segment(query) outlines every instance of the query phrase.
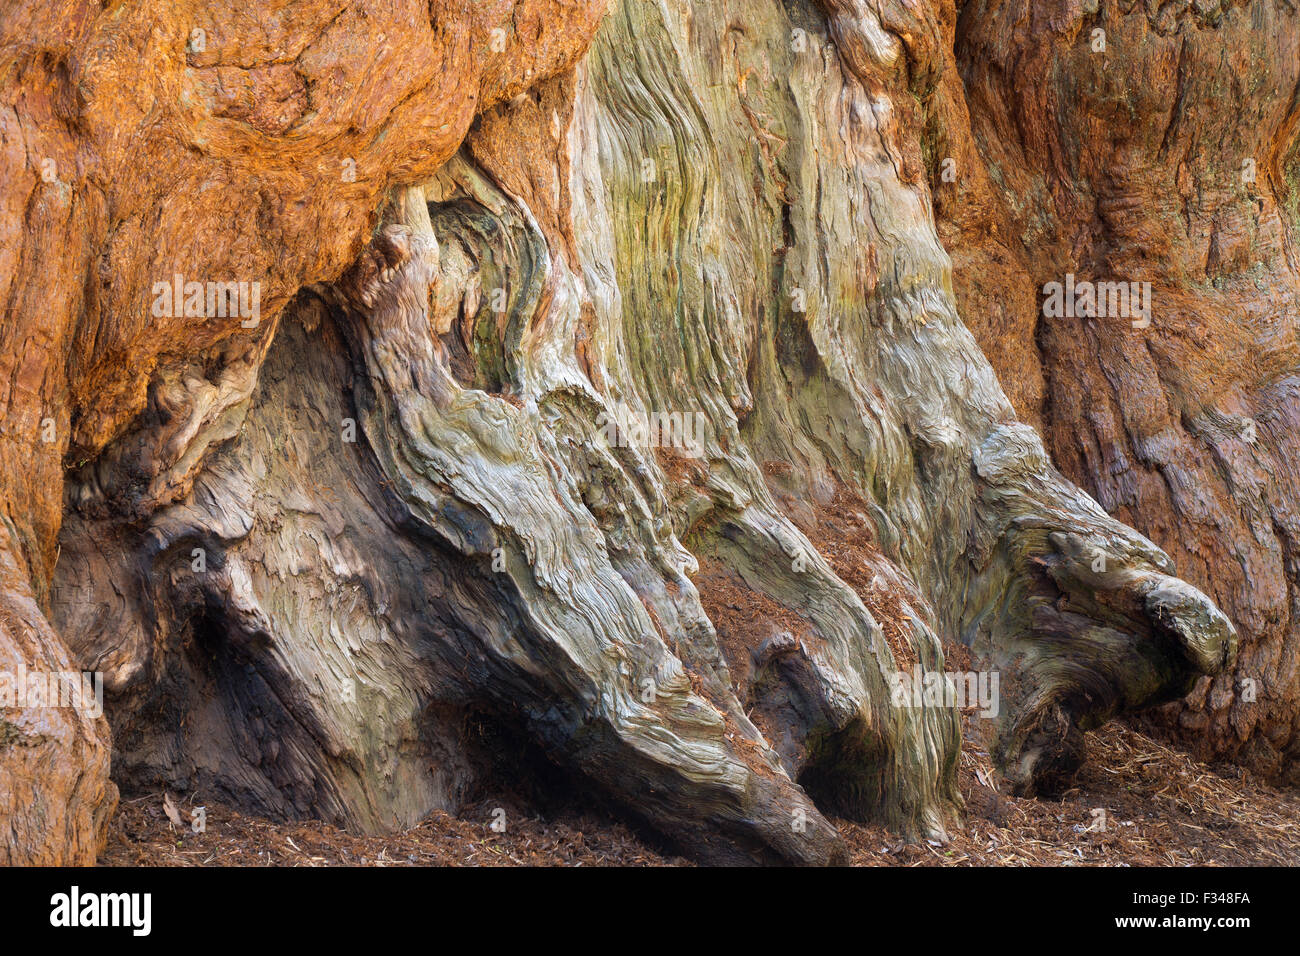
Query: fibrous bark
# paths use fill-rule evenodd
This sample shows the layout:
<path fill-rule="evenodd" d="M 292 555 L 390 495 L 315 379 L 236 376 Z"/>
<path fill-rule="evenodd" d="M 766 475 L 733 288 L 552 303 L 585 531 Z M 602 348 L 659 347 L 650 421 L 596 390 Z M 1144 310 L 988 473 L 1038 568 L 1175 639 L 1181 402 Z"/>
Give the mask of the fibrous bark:
<path fill-rule="evenodd" d="M 945 670 L 945 648 L 1000 676 L 1000 707 L 984 725 L 1004 775 L 1022 792 L 1050 786 L 1081 759 L 1081 731 L 1180 696 L 1234 661 L 1234 626 L 1152 542 L 1111 516 L 1055 470 L 1035 429 L 1020 420 L 957 309 L 951 264 L 934 226 L 924 138 L 938 102 L 955 109 L 952 6 L 714 0 L 596 5 L 500 2 L 367 9 L 296 4 L 267 33 L 235 13 L 211 21 L 205 52 L 180 55 L 182 15 L 152 30 L 143 5 L 71 18 L 77 30 L 5 55 L 8 156 L 15 171 L 3 340 L 9 408 L 27 431 L 6 432 L 1 471 L 10 518 L 4 600 L 19 608 L 2 649 L 70 657 L 105 676 L 116 780 L 126 785 L 199 788 L 276 817 L 318 816 L 368 831 L 411 824 L 434 809 L 456 810 L 497 759 L 474 728 L 487 724 L 524 741 L 577 789 L 590 789 L 702 860 L 830 862 L 844 858 L 829 812 L 940 838 L 961 812 L 954 777 L 962 730 L 955 705 L 899 700 L 898 675 Z M 37 835 L 27 806 L 13 802 L 11 859 L 86 859 L 107 817 L 106 728 L 85 723 L 27 746 L 65 774 L 35 784 L 73 809 L 61 833 Z M 262 282 L 261 321 L 152 316 L 150 292 L 173 275 Z M 125 117 L 112 78 L 133 38 L 160 51 L 156 82 Z M 77 156 L 76 175 L 53 196 L 31 162 L 38 130 Z M 644 420 L 699 424 L 699 443 L 647 442 Z M 38 316 L 23 308 L 53 276 L 66 298 Z M 43 448 L 38 426 L 47 407 L 60 440 Z M 7 746 L 0 774 L 23 773 Z"/>
<path fill-rule="evenodd" d="M 939 231 L 959 262 L 955 291 L 963 312 L 1025 420 L 1039 424 L 1057 464 L 1112 514 L 1149 536 L 1175 560 L 1182 576 L 1213 597 L 1239 629 L 1242 650 L 1234 667 L 1201 681 L 1186 702 L 1162 710 L 1150 720 L 1202 758 L 1232 758 L 1279 780 L 1295 783 L 1300 740 L 1300 536 L 1300 441 L 1297 226 L 1300 220 L 1296 130 L 1300 117 L 1300 8 L 1293 2 L 981 2 L 964 3 L 951 34 L 957 62 L 928 104 L 935 174 L 945 156 L 957 166 L 949 183 L 934 176 Z M 1071 273 L 1082 279 L 1150 282 L 1153 308 L 1149 327 L 1135 329 L 1123 318 L 1044 319 L 1041 289 Z"/>

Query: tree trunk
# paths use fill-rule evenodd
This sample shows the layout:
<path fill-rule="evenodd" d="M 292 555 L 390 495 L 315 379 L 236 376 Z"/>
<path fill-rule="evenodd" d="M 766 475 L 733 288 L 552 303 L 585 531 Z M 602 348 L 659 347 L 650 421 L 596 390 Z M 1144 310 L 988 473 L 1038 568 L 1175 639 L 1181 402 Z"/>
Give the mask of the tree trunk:
<path fill-rule="evenodd" d="M 1057 787 L 1082 758 L 1082 730 L 1177 699 L 1235 665 L 1237 632 L 1208 596 L 1177 576 L 1169 556 L 1058 473 L 1033 426 L 1043 426 L 1062 462 L 1120 516 L 1187 550 L 1160 517 L 1196 513 L 1190 498 L 1151 512 L 1107 496 L 1109 451 L 1078 455 L 1069 376 L 1110 375 L 1136 405 L 1181 365 L 1134 371 L 1156 342 L 1181 340 L 1158 311 L 1152 331 L 1039 326 L 1038 284 L 1088 237 L 1101 250 L 1122 245 L 1081 218 L 1038 220 L 1019 206 L 999 149 L 1026 183 L 1061 174 L 1054 145 L 1007 141 L 1008 116 L 1048 88 L 1049 56 L 984 7 L 827 0 L 703 0 L 654 3 L 437 0 L 364 15 L 344 4 L 296 3 L 275 37 L 234 10 L 179 11 L 156 4 L 25 6 L 4 15 L 3 201 L 0 368 L 9 428 L 0 433 L 0 484 L 7 506 L 0 660 L 104 673 L 108 726 L 62 710 L 5 709 L 0 781 L 23 778 L 42 800 L 12 799 L 7 860 L 89 860 L 112 808 L 113 779 L 127 788 L 199 789 L 272 817 L 318 817 L 368 832 L 409 825 L 500 775 L 505 739 L 515 775 L 563 775 L 702 861 L 831 863 L 846 855 L 829 815 L 882 821 L 909 835 L 939 838 L 959 820 L 960 702 L 915 693 L 925 674 L 971 670 L 999 692 L 977 725 L 1011 786 L 1026 794 Z M 258 315 L 174 314 L 173 279 L 261 284 Z M 1294 424 L 1274 374 L 1276 419 L 1260 420 L 1278 512 L 1294 492 Z M 1278 83 L 1252 93 L 1273 118 L 1271 168 L 1281 177 L 1297 108 Z M 1241 348 L 1274 342 L 1293 311 L 1273 295 L 1275 321 L 1241 332 Z M 1271 205 L 1277 245 L 1261 281 L 1284 284 L 1285 221 Z M 965 95 L 1029 76 L 1024 98 Z M 1032 221 L 1056 257 L 1010 238 Z M 1238 615 L 1268 610 L 1247 591 L 1223 602 Z M 1060 117 L 1094 102 L 1081 95 L 1039 106 Z M 955 273 L 936 229 L 932 193 L 946 240 L 972 274 Z M 1005 280 L 989 222 L 1014 250 Z M 947 143 L 960 155 L 956 183 L 941 179 Z M 1042 34 L 1063 45 L 1077 28 L 1053 23 Z M 49 154 L 60 175 L 45 183 L 38 157 Z M 43 806 L 58 803 L 68 819 L 51 827 Z M 1149 247 L 1140 262 L 1177 269 Z M 1248 548 L 1225 530 L 1217 549 Z M 1246 292 L 1214 292 L 1224 309 Z M 141 49 L 159 69 L 141 77 Z"/>
<path fill-rule="evenodd" d="M 1300 118 L 1300 10 L 1295 3 L 1043 3 L 992 1 L 964 4 L 956 31 L 956 62 L 932 107 L 937 152 L 957 157 L 963 174 L 934 188 L 941 235 L 963 266 L 955 271 L 958 304 L 1025 419 L 1040 426 L 1058 465 L 1115 516 L 1148 535 L 1173 557 L 1183 577 L 1212 596 L 1239 628 L 1242 651 L 1235 666 L 1200 682 L 1186 702 L 1160 710 L 1149 721 L 1205 759 L 1233 759 L 1281 782 L 1300 783 L 1300 510 L 1300 338 L 1300 266 L 1295 239 L 1300 213 L 1297 123 Z M 1037 291 L 1071 272 L 1081 280 L 1149 281 L 1153 306 L 1149 328 L 1131 329 L 1126 322 L 1041 319 Z"/>

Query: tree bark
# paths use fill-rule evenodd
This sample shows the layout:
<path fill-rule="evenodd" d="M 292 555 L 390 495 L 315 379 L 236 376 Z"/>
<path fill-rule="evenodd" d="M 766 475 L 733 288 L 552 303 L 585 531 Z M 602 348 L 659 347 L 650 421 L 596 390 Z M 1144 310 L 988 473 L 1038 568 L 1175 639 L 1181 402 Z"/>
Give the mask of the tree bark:
<path fill-rule="evenodd" d="M 1024 419 L 1039 425 L 1061 469 L 1118 518 L 1148 535 L 1176 561 L 1181 575 L 1214 598 L 1241 631 L 1237 666 L 1200 681 L 1189 698 L 1143 720 L 1206 759 L 1236 760 L 1279 782 L 1296 783 L 1300 745 L 1300 566 L 1297 562 L 1300 410 L 1296 229 L 1300 219 L 1296 129 L 1300 116 L 1300 13 L 1295 3 L 975 3 L 964 3 L 954 32 L 956 63 L 930 105 L 936 155 L 956 156 L 961 175 L 934 190 L 941 236 L 963 265 L 955 272 L 958 303 Z M 1150 327 L 1135 330 L 1124 320 L 1043 319 L 1039 289 L 1069 273 L 1083 280 L 1150 282 L 1153 305 Z"/>
<path fill-rule="evenodd" d="M 1029 421 L 1065 435 L 1034 402 L 1070 402 L 1053 380 L 1006 362 L 1031 352 L 1027 253 L 1003 291 L 955 275 L 935 225 L 933 129 L 964 136 L 962 156 L 982 163 L 979 113 L 967 110 L 956 59 L 979 38 L 975 6 L 917 5 L 760 0 L 596 4 L 436 2 L 379 14 L 308 2 L 270 39 L 234 12 L 212 15 L 205 51 L 182 53 L 192 17 L 141 5 L 8 14 L 0 38 L 32 36 L 5 59 L 6 226 L 2 381 L 11 382 L 0 469 L 11 528 L 0 541 L 6 564 L 4 653 L 51 667 L 64 659 L 105 675 L 115 779 L 125 787 L 197 788 L 272 817 L 318 817 L 368 832 L 410 825 L 437 808 L 453 812 L 500 771 L 499 739 L 520 741 L 516 775 L 559 773 L 702 861 L 832 863 L 846 856 L 830 816 L 884 821 L 904 834 L 940 839 L 961 817 L 955 774 L 963 730 L 958 706 L 899 693 L 920 673 L 974 670 L 1000 679 L 997 713 L 975 721 L 1011 786 L 1028 794 L 1056 787 L 1082 759 L 1082 730 L 1173 700 L 1235 664 L 1237 632 L 1208 596 L 1178 577 L 1167 554 L 1061 476 Z M 10 860 L 89 859 L 111 809 L 106 726 L 74 719 L 62 734 L 0 746 L 0 775 L 20 776 L 34 747 L 44 764 L 32 787 L 68 807 L 68 826 L 38 834 L 39 811 L 14 801 Z M 153 315 L 153 285 L 173 278 L 262 282 L 260 320 Z M 155 87 L 128 98 L 114 81 L 139 68 L 132 37 L 158 53 Z M 958 312 L 1003 297 L 1009 352 L 982 315 L 975 323 L 991 363 Z M 39 181 L 42 136 L 75 158 L 65 181 Z M 974 220 L 942 219 L 949 243 Z M 57 442 L 40 442 L 41 418 L 55 419 Z M 32 308 L 51 282 L 63 300 Z M 980 197 L 998 197 L 986 165 Z"/>

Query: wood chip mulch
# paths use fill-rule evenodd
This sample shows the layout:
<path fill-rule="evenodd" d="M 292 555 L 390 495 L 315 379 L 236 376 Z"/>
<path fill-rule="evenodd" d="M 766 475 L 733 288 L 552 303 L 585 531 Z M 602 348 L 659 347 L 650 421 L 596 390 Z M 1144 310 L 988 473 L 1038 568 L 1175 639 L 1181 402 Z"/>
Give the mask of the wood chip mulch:
<path fill-rule="evenodd" d="M 1129 866 L 1300 865 L 1300 794 L 1269 788 L 1238 768 L 1210 768 L 1125 726 L 1111 725 L 1088 735 L 1089 756 L 1071 788 L 1059 799 L 1019 799 L 1000 792 L 987 755 L 970 736 L 962 752 L 959 781 L 968 808 L 964 823 L 947 844 L 905 841 L 883 827 L 835 820 L 850 848 L 854 866 L 981 866 L 1090 865 Z M 687 864 L 684 859 L 663 853 L 617 820 L 592 812 L 549 821 L 508 804 L 504 833 L 492 830 L 493 800 L 480 803 L 457 818 L 438 812 L 410 830 L 381 836 L 357 835 L 320 822 L 275 823 L 208 802 L 206 833 L 193 834 L 188 824 L 191 808 L 204 802 L 195 794 L 176 799 L 184 825 L 170 823 L 161 793 L 122 800 L 100 865 L 121 866 L 658 866 Z"/>
<path fill-rule="evenodd" d="M 988 756 L 968 735 L 961 757 L 958 783 L 968 806 L 965 824 L 946 844 L 906 843 L 883 828 L 836 821 L 850 846 L 854 865 L 955 866 L 1236 866 L 1300 865 L 1300 794 L 1266 786 L 1238 767 L 1211 768 L 1123 725 L 1113 724 L 1088 734 L 1088 758 L 1071 787 L 1057 799 L 1020 799 L 999 792 Z"/>

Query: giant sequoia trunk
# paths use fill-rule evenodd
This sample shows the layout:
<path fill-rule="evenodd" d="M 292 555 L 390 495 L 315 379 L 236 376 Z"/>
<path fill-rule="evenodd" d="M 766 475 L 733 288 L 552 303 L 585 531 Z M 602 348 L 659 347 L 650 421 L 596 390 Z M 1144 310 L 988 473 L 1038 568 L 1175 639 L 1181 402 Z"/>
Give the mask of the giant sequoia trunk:
<path fill-rule="evenodd" d="M 935 192 L 944 239 L 961 257 L 955 274 L 959 304 L 1023 417 L 1041 426 L 1055 461 L 1114 515 L 1150 536 L 1175 559 L 1181 575 L 1211 595 L 1240 629 L 1242 649 L 1236 665 L 1201 683 L 1186 703 L 1160 712 L 1154 720 L 1202 757 L 1232 757 L 1284 782 L 1300 783 L 1300 430 L 1300 253 L 1295 242 L 1300 215 L 1300 9 L 1294 1 L 1064 4 L 990 1 L 964 4 L 957 34 L 958 72 L 952 69 L 931 113 L 937 153 L 960 158 L 965 173 Z M 1152 283 L 1151 326 L 1135 331 L 1125 322 L 1039 319 L 1037 289 L 1070 273 L 1092 280 L 1125 279 Z"/>
<path fill-rule="evenodd" d="M 1 299 L 0 430 L 0 661 L 6 669 L 102 671 L 107 721 L 67 708 L 7 707 L 0 725 L 1 860 L 90 860 L 115 802 L 113 780 L 128 787 L 200 788 L 253 811 L 381 831 L 460 804 L 501 759 L 477 728 L 489 725 L 701 860 L 831 862 L 844 853 L 828 814 L 884 821 L 905 834 L 940 838 L 962 813 L 954 781 L 962 718 L 953 701 L 898 693 L 916 674 L 971 669 L 999 677 L 996 713 L 976 722 L 1013 788 L 1049 790 L 1080 761 L 1082 730 L 1186 696 L 1202 680 L 1230 681 L 1239 638 L 1228 618 L 1130 520 L 1187 558 L 1195 541 L 1242 561 L 1236 590 L 1192 560 L 1193 577 L 1247 623 L 1248 653 L 1294 662 L 1296 635 L 1276 602 L 1295 599 L 1296 351 L 1292 249 L 1297 12 L 1272 0 L 1148 22 L 1140 4 L 967 5 L 814 0 L 532 0 L 272 3 L 257 17 L 236 4 L 22 3 L 0 18 Z M 1244 72 L 1211 56 L 1206 30 L 1246 31 L 1259 22 L 1285 38 L 1282 47 L 1240 47 L 1257 115 L 1181 105 L 1165 144 L 1221 127 L 1253 138 L 1271 190 L 1253 229 L 1216 240 L 1223 286 L 1186 273 L 1191 252 L 1143 240 L 1180 215 L 1162 170 L 1202 198 L 1200 153 L 1144 140 L 1169 89 L 1135 64 L 1182 42 L 1183 90 Z M 1258 322 L 1205 324 L 1196 342 L 1157 306 L 1152 329 L 1085 319 L 1040 328 L 1037 285 L 1084 265 L 1179 287 L 1227 312 L 1257 304 Z M 1249 456 L 1210 426 L 1240 404 L 1207 364 L 1230 349 L 1257 353 L 1248 384 L 1260 436 Z M 169 291 L 188 282 L 260 282 L 258 315 L 189 314 Z M 1058 56 L 1098 19 L 1142 50 L 1119 74 Z M 1059 133 L 1115 121 L 1120 93 L 1134 99 L 1129 164 L 1117 167 Z M 1288 747 L 1296 700 L 1280 685 L 1238 733 Z M 1109 434 L 1138 418 L 1140 480 Z M 1056 471 L 1033 425 L 1117 518 Z M 1273 554 L 1274 589 L 1255 586 L 1249 557 Z M 1181 722 L 1196 731 L 1216 691 L 1199 690 Z M 1149 469 L 1164 468 L 1168 498 L 1149 510 Z M 932 187 L 958 274 L 935 231 Z M 1217 475 L 1224 493 L 1199 490 L 1196 468 Z M 949 152 L 960 158 L 955 184 L 939 176 Z"/>

